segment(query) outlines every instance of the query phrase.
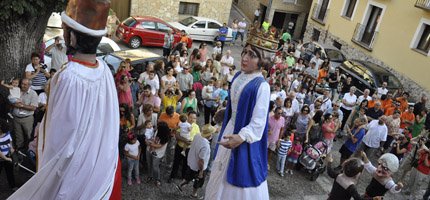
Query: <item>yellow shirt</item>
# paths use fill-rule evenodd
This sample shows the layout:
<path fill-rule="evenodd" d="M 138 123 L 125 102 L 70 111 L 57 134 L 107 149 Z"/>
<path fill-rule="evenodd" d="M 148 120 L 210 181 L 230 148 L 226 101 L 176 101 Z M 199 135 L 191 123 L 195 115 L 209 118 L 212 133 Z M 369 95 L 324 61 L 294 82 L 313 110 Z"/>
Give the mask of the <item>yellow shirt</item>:
<path fill-rule="evenodd" d="M 176 110 L 177 100 L 177 96 L 174 96 L 170 99 L 166 94 L 162 100 L 163 109 L 162 112 L 166 112 L 165 111 L 168 106 L 173 106 L 174 108 L 174 110 Z"/>
<path fill-rule="evenodd" d="M 190 140 L 192 141 L 194 137 L 197 133 L 201 133 L 200 132 L 199 126 L 195 123 L 193 123 L 192 126 L 192 128 L 190 132 Z M 182 141 L 178 141 L 178 145 L 182 148 L 183 148 L 184 144 Z M 192 146 L 190 145 L 186 148 L 190 148 Z M 178 131 L 180 132 L 180 128 Z"/>
<path fill-rule="evenodd" d="M 267 30 L 268 32 L 268 29 L 270 25 L 270 23 L 265 21 L 264 21 L 262 25 L 262 26 L 266 32 Z"/>

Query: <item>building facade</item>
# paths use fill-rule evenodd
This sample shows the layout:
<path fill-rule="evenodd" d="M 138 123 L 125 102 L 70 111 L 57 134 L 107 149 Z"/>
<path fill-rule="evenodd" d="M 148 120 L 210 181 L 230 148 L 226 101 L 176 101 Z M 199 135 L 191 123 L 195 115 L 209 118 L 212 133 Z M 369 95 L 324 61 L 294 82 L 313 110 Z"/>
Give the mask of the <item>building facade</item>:
<path fill-rule="evenodd" d="M 196 16 L 210 18 L 216 20 L 221 23 L 227 23 L 229 19 L 232 0 L 131 0 L 130 7 L 130 15 L 142 15 L 153 16 L 162 19 L 167 22 L 174 21 L 178 21 L 190 16 Z"/>
<path fill-rule="evenodd" d="M 308 41 L 311 37 L 320 42 L 330 44 L 341 48 L 348 58 L 366 60 L 382 66 L 395 74 L 400 80 L 405 88 L 415 100 L 419 100 L 421 95 L 425 93 L 429 96 L 430 82 L 427 74 L 430 70 L 430 0 L 313 0 L 312 6 L 303 40 Z"/>
<path fill-rule="evenodd" d="M 238 7 L 250 20 L 254 20 L 254 12 L 260 7 L 260 22 L 264 21 L 264 17 L 268 12 L 270 16 L 268 16 L 270 24 L 280 29 L 287 30 L 289 22 L 293 22 L 294 24 L 292 33 L 292 37 L 297 39 L 302 37 L 306 27 L 307 16 L 308 16 L 312 2 L 312 0 L 271 0 L 270 3 L 271 3 L 270 10 L 266 10 L 269 5 L 269 0 L 234 0 Z"/>

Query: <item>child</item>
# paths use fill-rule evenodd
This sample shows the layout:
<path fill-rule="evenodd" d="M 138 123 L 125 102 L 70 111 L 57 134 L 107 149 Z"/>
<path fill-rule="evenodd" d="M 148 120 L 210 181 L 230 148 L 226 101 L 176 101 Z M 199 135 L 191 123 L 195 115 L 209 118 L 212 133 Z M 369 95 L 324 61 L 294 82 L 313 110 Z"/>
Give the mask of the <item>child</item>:
<path fill-rule="evenodd" d="M 224 82 L 223 85 L 223 87 L 220 93 L 220 102 L 223 102 L 225 99 L 226 101 L 226 99 L 228 95 L 228 90 L 229 86 L 228 82 Z"/>
<path fill-rule="evenodd" d="M 157 79 L 155 79 L 156 74 L 155 71 L 150 71 L 149 76 L 149 77 L 144 80 L 146 84 L 151 86 L 151 93 L 154 95 L 158 96 L 159 88 L 159 83 Z"/>
<path fill-rule="evenodd" d="M 145 128 L 145 141 L 149 142 L 151 145 L 152 141 L 154 135 L 154 132 L 152 122 L 151 120 L 146 120 L 144 124 Z M 152 151 L 154 150 L 153 149 L 151 149 L 151 152 L 156 153 Z"/>
<path fill-rule="evenodd" d="M 4 80 L 1 81 L 1 85 L 8 88 L 10 91 L 10 96 L 9 94 L 8 98 L 10 102 L 11 103 L 15 103 L 19 100 L 21 95 L 21 91 L 19 87 L 19 80 L 18 78 L 14 78 L 12 81 L 12 85 L 10 85 L 6 84 Z"/>
<path fill-rule="evenodd" d="M 178 129 L 180 129 L 180 136 L 186 139 L 186 140 L 190 140 L 190 132 L 192 128 L 191 124 L 187 122 L 187 116 L 184 114 L 183 113 L 180 117 L 180 121 L 181 121 L 178 125 Z M 184 145 L 183 150 L 181 152 L 182 155 L 185 156 L 186 156 L 186 152 L 185 152 L 187 148 L 187 145 Z"/>
<path fill-rule="evenodd" d="M 296 130 L 295 126 L 290 127 L 290 128 L 289 132 L 286 131 L 283 138 L 279 140 L 277 144 L 278 150 L 278 151 L 277 170 L 281 177 L 285 176 L 284 175 L 284 168 L 287 155 L 287 153 L 292 145 L 292 142 L 290 141 L 291 137 L 291 133 L 294 133 Z"/>
<path fill-rule="evenodd" d="M 208 81 L 208 85 L 205 86 L 202 91 L 202 98 L 205 100 L 209 99 L 207 98 L 212 98 L 213 94 L 214 84 L 214 82 L 217 80 L 213 78 L 215 77 L 212 77 L 211 80 Z"/>
<path fill-rule="evenodd" d="M 125 146 L 124 149 L 125 153 L 124 153 L 127 158 L 128 164 L 127 179 L 128 177 L 128 185 L 132 185 L 131 175 L 132 177 L 132 171 L 134 168 L 135 174 L 135 176 L 137 184 L 140 184 L 139 171 L 139 160 L 141 152 L 141 147 L 139 141 L 137 141 L 137 137 L 133 134 L 129 134 L 128 137 L 128 142 Z"/>
<path fill-rule="evenodd" d="M 306 96 L 306 90 L 307 92 L 306 88 L 302 88 L 300 92 L 300 94 L 299 92 L 296 96 L 296 98 L 299 103 L 299 108 L 300 110 L 303 106 Z"/>
<path fill-rule="evenodd" d="M 0 119 L 0 166 L 1 166 L 0 170 L 4 167 L 6 171 L 6 174 L 9 186 L 12 190 L 16 191 L 17 187 L 16 189 L 14 174 L 14 169 L 13 165 L 12 160 L 9 155 L 12 155 L 14 151 L 12 144 L 12 138 L 9 131 L 9 127 L 7 121 L 3 119 Z M 4 179 L 2 182 L 4 183 Z"/>
<path fill-rule="evenodd" d="M 289 172 L 292 176 L 293 172 L 293 169 L 295 166 L 298 160 L 298 158 L 301 154 L 303 149 L 301 143 L 300 137 L 297 137 L 297 135 L 294 139 L 294 143 L 290 149 L 289 147 L 289 155 L 287 161 L 287 168 L 286 173 L 288 173 Z"/>

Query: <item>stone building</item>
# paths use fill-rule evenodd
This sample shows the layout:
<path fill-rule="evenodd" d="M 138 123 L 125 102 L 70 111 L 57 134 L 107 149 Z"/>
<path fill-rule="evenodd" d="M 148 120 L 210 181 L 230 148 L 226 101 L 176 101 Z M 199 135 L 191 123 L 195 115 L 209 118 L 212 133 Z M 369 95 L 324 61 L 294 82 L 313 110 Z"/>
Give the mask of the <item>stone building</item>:
<path fill-rule="evenodd" d="M 178 21 L 189 16 L 196 16 L 210 18 L 218 21 L 221 23 L 228 22 L 231 8 L 232 0 L 124 0 L 112 0 L 112 7 L 118 14 L 121 20 L 126 18 L 123 16 L 140 15 L 144 15 L 153 16 L 162 19 L 167 22 L 172 21 Z"/>
<path fill-rule="evenodd" d="M 264 21 L 264 17 L 268 11 L 269 15 L 269 21 L 271 24 L 279 29 L 287 30 L 289 21 L 294 23 L 294 24 L 292 37 L 297 39 L 301 38 L 305 30 L 306 26 L 307 17 L 309 13 L 312 2 L 312 0 L 271 0 L 270 10 L 266 10 L 269 4 L 269 0 L 235 0 L 233 1 L 238 7 L 250 20 L 254 20 L 254 13 L 257 8 L 260 8 L 260 22 Z"/>
<path fill-rule="evenodd" d="M 320 42 L 332 45 L 338 47 L 345 53 L 348 58 L 370 61 L 387 69 L 397 76 L 405 88 L 415 100 L 419 100 L 421 95 L 425 93 L 429 96 L 430 82 L 428 76 L 430 61 L 430 0 L 387 1 L 385 0 L 314 0 L 304 36 L 304 40 L 307 41 L 311 38 Z"/>

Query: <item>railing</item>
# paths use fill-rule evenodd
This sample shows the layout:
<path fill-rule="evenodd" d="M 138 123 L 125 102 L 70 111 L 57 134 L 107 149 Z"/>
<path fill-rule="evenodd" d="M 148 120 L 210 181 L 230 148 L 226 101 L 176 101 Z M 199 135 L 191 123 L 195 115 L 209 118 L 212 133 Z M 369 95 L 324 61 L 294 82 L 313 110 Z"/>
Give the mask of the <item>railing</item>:
<path fill-rule="evenodd" d="M 325 25 L 326 18 L 328 13 L 329 9 L 326 8 L 328 7 L 324 7 L 320 4 L 315 3 L 312 13 L 311 18 L 312 19 L 317 22 L 323 25 Z"/>
<path fill-rule="evenodd" d="M 422 8 L 422 9 L 430 11 L 430 0 L 417 0 L 415 4 L 415 7 Z"/>
<path fill-rule="evenodd" d="M 359 23 L 358 23 L 355 28 L 353 36 L 351 40 L 355 43 L 370 51 L 372 51 L 373 46 L 376 36 L 378 33 L 377 31 L 373 31 L 369 30 L 371 28 L 366 27 L 366 26 Z"/>

